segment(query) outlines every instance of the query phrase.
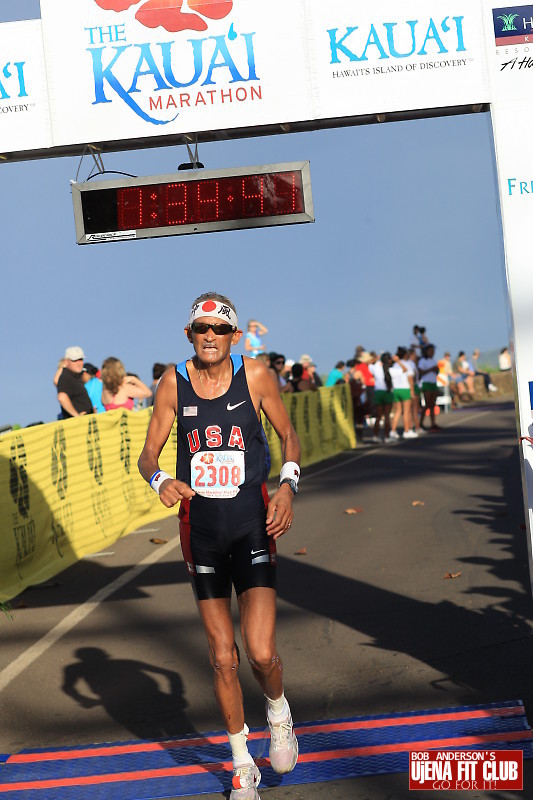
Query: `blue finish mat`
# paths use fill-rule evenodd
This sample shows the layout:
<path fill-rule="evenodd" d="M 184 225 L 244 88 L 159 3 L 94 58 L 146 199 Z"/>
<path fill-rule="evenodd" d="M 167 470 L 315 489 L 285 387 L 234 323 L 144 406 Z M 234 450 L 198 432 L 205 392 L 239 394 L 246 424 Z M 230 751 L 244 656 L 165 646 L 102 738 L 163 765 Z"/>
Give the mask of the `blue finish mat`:
<path fill-rule="evenodd" d="M 262 772 L 261 787 L 322 782 L 366 775 L 408 772 L 409 750 L 425 748 L 474 749 L 522 749 L 525 758 L 533 758 L 533 733 L 529 727 L 521 701 L 507 701 L 502 703 L 311 722 L 295 725 L 301 751 L 294 772 L 281 776 L 272 771 L 268 758 L 269 734 L 265 729 L 250 730 L 249 747 Z M 227 791 L 231 788 L 232 768 L 229 746 L 224 731 L 173 739 L 120 742 L 61 748 L 28 750 L 12 755 L 0 755 L 0 800 L 110 800 L 153 800 Z"/>

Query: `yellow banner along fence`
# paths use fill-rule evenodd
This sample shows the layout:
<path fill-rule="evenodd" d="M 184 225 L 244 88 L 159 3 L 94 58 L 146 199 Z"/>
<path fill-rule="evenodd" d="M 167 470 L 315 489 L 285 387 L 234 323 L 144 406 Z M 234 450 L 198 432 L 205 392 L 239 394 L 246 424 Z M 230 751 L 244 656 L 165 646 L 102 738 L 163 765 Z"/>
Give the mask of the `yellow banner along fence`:
<path fill-rule="evenodd" d="M 177 513 L 177 509 L 166 509 L 138 473 L 137 460 L 143 445 L 152 409 L 136 412 L 117 410 L 13 431 L 0 436 L 0 601 L 11 599 L 28 586 L 47 580 L 86 555 L 111 545 L 118 538 L 147 523 Z M 351 397 L 347 385 L 298 394 L 282 396 L 302 443 L 302 466 L 310 465 L 355 445 Z M 271 475 L 277 475 L 281 467 L 281 451 L 278 438 L 268 421 L 263 420 L 272 458 Z M 176 445 L 176 430 L 175 426 L 160 459 L 160 467 L 175 475 Z"/>

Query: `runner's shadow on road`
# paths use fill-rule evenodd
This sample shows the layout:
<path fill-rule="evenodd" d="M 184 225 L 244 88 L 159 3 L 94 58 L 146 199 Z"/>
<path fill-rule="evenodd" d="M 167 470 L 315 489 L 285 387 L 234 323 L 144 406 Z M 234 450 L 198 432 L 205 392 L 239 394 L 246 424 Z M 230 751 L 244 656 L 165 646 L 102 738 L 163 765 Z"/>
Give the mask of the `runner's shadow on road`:
<path fill-rule="evenodd" d="M 95 647 L 83 647 L 76 650 L 74 654 L 78 660 L 65 667 L 62 691 L 84 708 L 90 709 L 101 705 L 109 716 L 139 739 L 152 739 L 175 736 L 177 732 L 194 731 L 186 713 L 187 704 L 181 678 L 176 672 L 133 659 L 113 659 L 105 650 Z M 160 688 L 161 682 L 167 683 L 167 691 Z"/>

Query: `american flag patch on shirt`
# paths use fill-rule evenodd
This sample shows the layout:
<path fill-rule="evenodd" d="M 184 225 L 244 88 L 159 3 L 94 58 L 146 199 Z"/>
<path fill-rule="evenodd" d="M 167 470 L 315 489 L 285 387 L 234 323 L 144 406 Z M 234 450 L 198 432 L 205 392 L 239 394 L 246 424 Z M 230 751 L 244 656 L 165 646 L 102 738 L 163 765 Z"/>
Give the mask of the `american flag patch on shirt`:
<path fill-rule="evenodd" d="M 188 406 L 183 408 L 183 415 L 186 416 L 190 417 L 197 416 L 197 407 L 195 406 Z"/>

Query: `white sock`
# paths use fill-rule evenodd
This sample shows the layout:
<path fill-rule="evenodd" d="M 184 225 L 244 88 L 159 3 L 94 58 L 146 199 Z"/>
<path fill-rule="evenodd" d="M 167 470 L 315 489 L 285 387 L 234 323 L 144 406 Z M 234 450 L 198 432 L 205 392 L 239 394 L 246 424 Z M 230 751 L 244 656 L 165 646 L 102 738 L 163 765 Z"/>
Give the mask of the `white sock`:
<path fill-rule="evenodd" d="M 249 730 L 245 723 L 243 730 L 235 734 L 231 734 L 227 732 L 228 737 L 232 752 L 233 761 L 234 765 L 239 764 L 251 763 L 254 761 L 248 751 L 247 744 L 247 735 Z"/>
<path fill-rule="evenodd" d="M 268 710 L 268 718 L 273 722 L 279 722 L 287 718 L 288 714 L 291 712 L 287 701 L 283 692 L 281 697 L 275 700 L 270 699 L 265 694 Z"/>

